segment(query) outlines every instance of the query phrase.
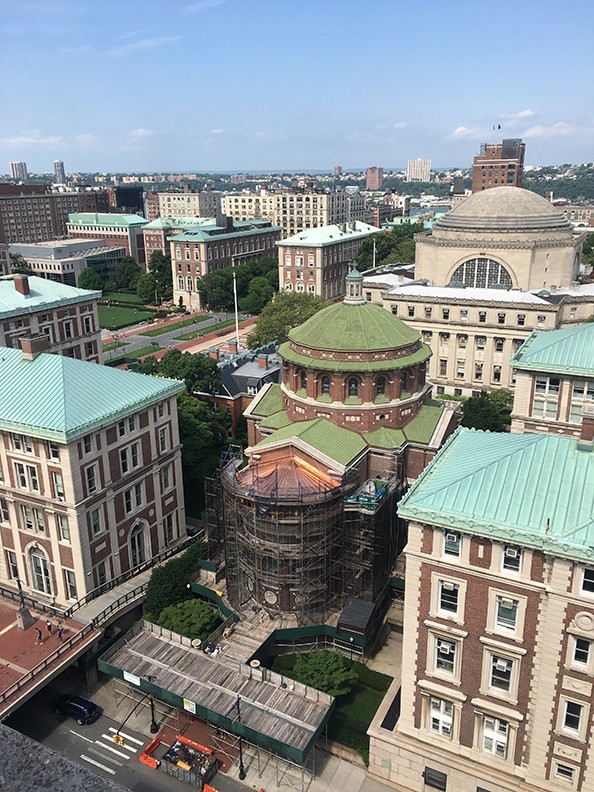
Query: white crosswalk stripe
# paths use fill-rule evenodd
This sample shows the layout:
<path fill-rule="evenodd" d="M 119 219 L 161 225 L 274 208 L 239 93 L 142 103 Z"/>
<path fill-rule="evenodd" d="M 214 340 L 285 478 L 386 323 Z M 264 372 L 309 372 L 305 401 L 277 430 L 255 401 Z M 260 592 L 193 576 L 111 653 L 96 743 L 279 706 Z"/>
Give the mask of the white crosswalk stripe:
<path fill-rule="evenodd" d="M 120 734 L 124 739 L 124 743 L 118 746 L 132 753 L 137 753 L 138 749 L 126 744 L 126 740 L 125 736 L 120 733 Z M 101 737 L 109 742 L 113 742 L 113 736 L 108 734 L 103 734 Z"/>
<path fill-rule="evenodd" d="M 117 730 L 113 727 L 109 727 L 109 731 L 113 733 L 118 733 L 127 740 L 132 742 L 140 746 L 144 745 L 144 741 L 138 739 L 126 733 Z"/>
<path fill-rule="evenodd" d="M 116 771 L 115 770 L 104 765 L 85 755 L 86 754 L 81 754 L 81 759 L 93 765 L 102 769 L 110 774 L 115 775 Z"/>
<path fill-rule="evenodd" d="M 104 760 L 121 767 L 123 766 L 123 763 L 114 758 L 108 756 L 93 747 L 88 748 L 88 752 L 100 757 Z"/>

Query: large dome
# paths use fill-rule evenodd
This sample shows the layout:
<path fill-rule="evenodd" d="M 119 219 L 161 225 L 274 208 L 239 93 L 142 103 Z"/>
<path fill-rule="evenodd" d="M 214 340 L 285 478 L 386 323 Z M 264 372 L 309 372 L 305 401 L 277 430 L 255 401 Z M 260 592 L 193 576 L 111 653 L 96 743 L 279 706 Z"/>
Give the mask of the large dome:
<path fill-rule="evenodd" d="M 436 230 L 495 232 L 500 231 L 535 231 L 556 230 L 571 231 L 571 226 L 561 213 L 547 200 L 531 191 L 511 186 L 493 187 L 474 194 L 464 200 L 455 208 L 442 217 L 435 225 Z"/>
<path fill-rule="evenodd" d="M 315 314 L 301 325 L 291 330 L 289 336 L 291 342 L 314 349 L 353 352 L 365 351 L 370 352 L 409 346 L 420 340 L 420 334 L 391 313 L 376 305 L 369 303 L 358 305 L 341 302 L 330 305 Z"/>

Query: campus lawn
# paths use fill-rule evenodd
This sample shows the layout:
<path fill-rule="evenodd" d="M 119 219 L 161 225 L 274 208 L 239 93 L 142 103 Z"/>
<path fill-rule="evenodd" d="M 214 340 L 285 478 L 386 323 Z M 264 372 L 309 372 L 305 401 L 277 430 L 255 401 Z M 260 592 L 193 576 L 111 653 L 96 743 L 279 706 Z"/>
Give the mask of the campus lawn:
<path fill-rule="evenodd" d="M 165 327 L 156 328 L 151 330 L 143 331 L 140 335 L 151 337 L 178 330 L 188 326 L 202 324 L 212 317 L 207 316 L 200 320 L 195 317 L 171 324 Z"/>
<path fill-rule="evenodd" d="M 215 324 L 209 325 L 202 330 L 196 330 L 179 336 L 175 336 L 173 340 L 179 341 L 192 340 L 198 337 L 201 333 L 204 335 L 226 328 L 235 324 L 235 320 L 228 320 Z"/>
<path fill-rule="evenodd" d="M 103 353 L 108 352 L 128 345 L 128 342 L 121 342 L 113 342 L 103 345 Z"/>
<path fill-rule="evenodd" d="M 118 303 L 128 303 L 135 304 L 141 306 L 145 303 L 134 293 L 117 292 L 115 293 L 109 292 L 111 293 L 104 293 L 101 299 L 105 301 L 110 301 Z"/>
<path fill-rule="evenodd" d="M 143 347 L 137 350 L 130 352 L 124 354 L 110 359 L 110 364 L 114 361 L 128 359 L 132 358 L 137 359 L 150 355 L 154 354 L 162 349 L 158 346 L 148 345 L 150 346 Z"/>
<path fill-rule="evenodd" d="M 99 324 L 101 328 L 115 330 L 153 318 L 154 314 L 152 311 L 134 308 L 127 308 L 119 306 L 109 306 L 100 304 L 98 307 Z"/>

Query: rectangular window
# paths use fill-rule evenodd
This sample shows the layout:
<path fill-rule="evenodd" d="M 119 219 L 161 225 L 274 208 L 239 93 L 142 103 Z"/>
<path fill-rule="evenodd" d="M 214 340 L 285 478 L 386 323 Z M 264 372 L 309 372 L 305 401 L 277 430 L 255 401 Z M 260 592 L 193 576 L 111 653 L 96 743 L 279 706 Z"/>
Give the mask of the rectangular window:
<path fill-rule="evenodd" d="M 142 483 L 137 483 L 134 487 L 134 498 L 135 504 L 138 509 L 142 504 Z"/>
<path fill-rule="evenodd" d="M 0 522 L 9 523 L 9 515 L 8 502 L 4 498 L 0 498 Z"/>
<path fill-rule="evenodd" d="M 75 574 L 72 570 L 64 570 L 65 581 L 66 595 L 68 599 L 75 600 L 77 599 L 77 592 Z"/>
<path fill-rule="evenodd" d="M 501 366 L 499 365 L 494 365 L 493 368 L 493 382 L 497 382 L 497 383 L 501 381 Z"/>
<path fill-rule="evenodd" d="M 439 375 L 442 376 L 446 376 L 447 374 L 447 359 L 440 359 L 439 362 Z"/>
<path fill-rule="evenodd" d="M 84 451 L 86 453 L 90 453 L 92 450 L 92 435 L 88 434 L 83 437 L 83 441 Z"/>
<path fill-rule="evenodd" d="M 514 572 L 518 572 L 520 571 L 522 556 L 522 549 L 516 546 L 505 545 L 503 553 L 503 561 L 502 563 L 503 569 Z"/>
<path fill-rule="evenodd" d="M 535 382 L 534 395 L 532 405 L 532 416 L 548 419 L 555 419 L 557 414 L 557 408 L 560 386 L 560 379 L 557 377 L 537 376 Z"/>
<path fill-rule="evenodd" d="M 445 532 L 444 535 L 443 554 L 454 557 L 460 557 L 461 545 L 461 537 L 459 533 L 451 532 Z"/>
<path fill-rule="evenodd" d="M 450 334 L 448 333 L 440 333 L 440 343 L 443 345 L 447 345 L 449 344 Z"/>
<path fill-rule="evenodd" d="M 523 314 L 518 314 L 517 317 L 517 324 L 521 326 L 524 326 L 526 321 L 526 316 Z"/>
<path fill-rule="evenodd" d="M 121 471 L 122 475 L 126 474 L 129 469 L 128 454 L 128 448 L 121 448 L 120 451 L 120 463 Z"/>
<path fill-rule="evenodd" d="M 164 520 L 164 529 L 165 543 L 169 544 L 173 541 L 174 535 L 174 531 L 173 514 L 167 514 Z"/>
<path fill-rule="evenodd" d="M 455 664 L 456 644 L 441 638 L 435 638 L 435 666 L 436 670 L 440 670 L 449 674 L 453 674 L 455 669 Z"/>
<path fill-rule="evenodd" d="M 583 705 L 573 701 L 565 701 L 565 707 L 563 721 L 563 727 L 569 730 L 578 732 L 580 731 L 581 721 L 583 710 Z"/>
<path fill-rule="evenodd" d="M 591 641 L 581 638 L 574 638 L 574 644 L 573 661 L 578 664 L 589 665 L 591 646 Z"/>
<path fill-rule="evenodd" d="M 161 401 L 157 404 L 157 416 L 158 418 L 162 418 L 164 414 L 164 403 L 165 402 Z"/>
<path fill-rule="evenodd" d="M 447 775 L 441 771 L 435 770 L 428 767 L 425 767 L 423 775 L 425 786 L 445 792 L 447 788 Z"/>
<path fill-rule="evenodd" d="M 415 314 L 415 307 L 413 306 L 408 306 L 407 311 L 409 319 L 410 318 L 414 318 Z"/>
<path fill-rule="evenodd" d="M 70 542 L 70 532 L 69 528 L 68 519 L 66 515 L 58 514 L 56 517 L 56 522 L 58 533 L 59 538 L 61 541 Z"/>
<path fill-rule="evenodd" d="M 438 734 L 445 736 L 450 737 L 452 733 L 453 713 L 453 704 L 447 700 L 431 697 L 429 700 L 429 729 Z"/>
<path fill-rule="evenodd" d="M 398 306 L 396 305 L 392 305 L 391 308 L 391 312 L 393 315 L 397 315 L 398 313 Z"/>
<path fill-rule="evenodd" d="M 131 455 L 131 465 L 133 469 L 139 466 L 139 443 L 133 443 L 130 449 Z"/>
<path fill-rule="evenodd" d="M 485 311 L 480 311 L 478 315 L 480 324 L 481 323 L 486 323 L 487 315 Z"/>
<path fill-rule="evenodd" d="M 460 321 L 468 321 L 468 310 L 464 309 L 461 309 L 460 312 Z"/>
<path fill-rule="evenodd" d="M 15 469 L 19 486 L 22 488 L 27 488 L 27 480 L 25 472 L 25 466 L 20 463 L 15 463 Z"/>
<path fill-rule="evenodd" d="M 496 655 L 490 655 L 490 679 L 489 686 L 498 690 L 509 692 L 511 688 L 511 679 L 513 667 L 513 661 Z"/>
<path fill-rule="evenodd" d="M 442 319 L 445 320 L 449 320 L 450 314 L 450 309 L 448 308 L 443 308 L 442 311 Z"/>
<path fill-rule="evenodd" d="M 8 577 L 14 580 L 19 577 L 16 553 L 11 550 L 6 550 L 6 561 Z"/>
<path fill-rule="evenodd" d="M 502 325 L 505 324 L 506 316 L 506 314 L 504 313 L 498 313 L 498 324 Z"/>
<path fill-rule="evenodd" d="M 48 441 L 48 451 L 50 459 L 59 460 L 60 458 L 59 448 L 58 444 L 52 441 Z"/>
<path fill-rule="evenodd" d="M 458 335 L 458 346 L 461 348 L 466 348 L 468 336 L 466 335 Z"/>
<path fill-rule="evenodd" d="M 125 490 L 124 493 L 124 501 L 125 511 L 128 515 L 132 510 L 132 490 Z"/>
<path fill-rule="evenodd" d="M 118 433 L 120 437 L 124 437 L 126 430 L 126 425 L 124 420 L 120 420 L 118 423 Z"/>
<path fill-rule="evenodd" d="M 439 609 L 447 612 L 456 614 L 458 610 L 459 585 L 449 581 L 439 581 Z"/>
<path fill-rule="evenodd" d="M 90 515 L 91 528 L 93 536 L 94 536 L 101 532 L 101 513 L 99 508 L 94 508 L 96 509 L 91 510 Z"/>
<path fill-rule="evenodd" d="M 463 360 L 457 360 L 456 365 L 456 378 L 464 378 L 465 366 L 465 361 Z"/>
<path fill-rule="evenodd" d="M 431 318 L 432 314 L 432 307 L 428 306 L 427 306 L 424 308 L 425 318 Z"/>
<path fill-rule="evenodd" d="M 65 496 L 62 476 L 60 472 L 52 471 L 51 475 L 54 495 L 58 500 L 64 500 Z"/>
<path fill-rule="evenodd" d="M 35 529 L 40 532 L 45 532 L 45 518 L 43 510 L 34 507 L 32 510 L 33 514 L 33 518 Z"/>
<path fill-rule="evenodd" d="M 594 401 L 594 380 L 576 380 L 573 382 L 572 391 L 570 413 L 570 421 L 577 423 L 581 422 L 582 414 L 582 410 L 585 403 L 590 403 Z"/>
<path fill-rule="evenodd" d="M 518 611 L 519 601 L 501 596 L 497 596 L 496 601 L 496 626 L 513 631 L 515 631 L 517 624 Z"/>
<path fill-rule="evenodd" d="M 477 350 L 483 350 L 485 349 L 486 341 L 486 337 L 484 336 L 477 336 L 476 339 L 476 346 Z"/>
<path fill-rule="evenodd" d="M 135 431 L 136 427 L 136 417 L 133 415 L 128 418 L 128 428 L 129 432 L 131 432 Z"/>
<path fill-rule="evenodd" d="M 83 318 L 83 325 L 85 334 L 88 334 L 92 332 L 92 325 L 91 318 L 87 316 L 86 316 L 84 317 Z"/>
<path fill-rule="evenodd" d="M 26 504 L 21 504 L 21 510 L 23 525 L 26 530 L 33 530 L 33 517 L 32 510 L 30 506 Z"/>
<path fill-rule="evenodd" d="M 583 570 L 582 587 L 582 592 L 590 594 L 594 594 L 594 568 L 586 568 Z"/>
<path fill-rule="evenodd" d="M 169 489 L 171 485 L 171 465 L 169 464 L 162 468 L 162 488 L 164 492 Z"/>
<path fill-rule="evenodd" d="M 29 454 L 33 453 L 33 447 L 31 437 L 24 435 L 12 433 L 12 444 L 14 450 L 22 451 Z"/>
<path fill-rule="evenodd" d="M 96 483 L 96 479 L 95 466 L 91 464 L 86 470 L 86 476 L 87 490 L 88 494 L 95 492 L 97 488 Z"/>
<path fill-rule="evenodd" d="M 575 768 L 569 766 L 561 763 L 555 763 L 555 777 L 568 781 L 573 784 L 575 772 Z"/>
<path fill-rule="evenodd" d="M 495 351 L 499 352 L 503 352 L 504 348 L 505 339 L 503 338 L 495 338 Z"/>
<path fill-rule="evenodd" d="M 484 751 L 491 753 L 505 759 L 507 754 L 507 750 L 509 727 L 509 723 L 501 719 L 488 716 L 485 716 L 483 722 L 482 746 Z"/>
<path fill-rule="evenodd" d="M 474 379 L 479 381 L 482 380 L 483 374 L 483 363 L 475 363 L 474 370 Z"/>
<path fill-rule="evenodd" d="M 167 427 L 163 427 L 159 429 L 159 448 L 160 452 L 166 451 L 168 446 L 167 437 Z"/>

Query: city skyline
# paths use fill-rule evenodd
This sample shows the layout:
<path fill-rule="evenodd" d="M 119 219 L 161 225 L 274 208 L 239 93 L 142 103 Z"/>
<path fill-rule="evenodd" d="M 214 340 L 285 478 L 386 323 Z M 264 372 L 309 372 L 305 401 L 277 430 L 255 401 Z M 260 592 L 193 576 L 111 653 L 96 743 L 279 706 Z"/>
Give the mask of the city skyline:
<path fill-rule="evenodd" d="M 155 1 L 72 5 L 60 0 L 26 0 L 15 6 L 0 0 L 8 60 L 19 65 L 1 87 L 0 156 L 5 162 L 25 160 L 31 172 L 52 172 L 54 159 L 62 159 L 69 171 L 137 171 L 330 170 L 339 161 L 347 171 L 375 164 L 388 168 L 405 167 L 407 159 L 428 158 L 436 168 L 469 167 L 481 144 L 516 136 L 525 140 L 527 165 L 593 161 L 594 120 L 575 75 L 586 74 L 592 57 L 587 37 L 594 12 L 587 0 L 575 0 L 562 8 L 551 2 L 541 2 L 536 16 L 533 3 L 499 3 L 496 19 L 491 8 L 463 0 L 448 4 L 402 5 L 391 0 L 375 0 L 364 7 L 352 0 L 328 0 L 322 5 L 306 0 L 297 7 L 266 0 L 197 0 L 166 8 Z M 560 48 L 558 33 L 572 21 L 572 47 Z"/>

